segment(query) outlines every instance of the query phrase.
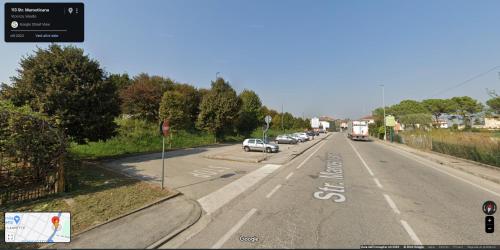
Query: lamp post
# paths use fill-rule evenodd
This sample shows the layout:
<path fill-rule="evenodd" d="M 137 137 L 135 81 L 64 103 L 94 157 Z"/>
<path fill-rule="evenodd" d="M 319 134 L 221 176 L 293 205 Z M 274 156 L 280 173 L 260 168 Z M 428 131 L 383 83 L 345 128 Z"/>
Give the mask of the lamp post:
<path fill-rule="evenodd" d="M 380 84 L 382 85 L 378 85 L 382 87 L 382 97 L 383 109 L 383 113 L 384 129 L 384 142 L 386 139 L 386 134 L 387 136 L 386 131 L 387 133 L 386 128 L 386 121 L 385 104 L 385 88 L 384 84 Z"/>
<path fill-rule="evenodd" d="M 216 72 L 216 82 L 218 78 L 218 76 L 220 73 L 221 72 Z"/>

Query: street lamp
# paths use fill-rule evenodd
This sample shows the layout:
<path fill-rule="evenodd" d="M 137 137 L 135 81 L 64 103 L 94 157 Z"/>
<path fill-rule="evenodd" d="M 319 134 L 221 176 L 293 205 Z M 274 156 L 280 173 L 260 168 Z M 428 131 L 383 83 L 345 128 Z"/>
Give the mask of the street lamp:
<path fill-rule="evenodd" d="M 221 72 L 216 72 L 216 82 L 218 78 L 218 76 L 220 73 Z"/>
<path fill-rule="evenodd" d="M 385 104 L 385 93 L 384 86 L 385 88 L 384 84 L 380 84 L 382 85 L 378 85 L 382 87 L 382 95 L 383 109 L 383 113 L 384 129 L 384 142 L 386 139 L 386 121 Z"/>

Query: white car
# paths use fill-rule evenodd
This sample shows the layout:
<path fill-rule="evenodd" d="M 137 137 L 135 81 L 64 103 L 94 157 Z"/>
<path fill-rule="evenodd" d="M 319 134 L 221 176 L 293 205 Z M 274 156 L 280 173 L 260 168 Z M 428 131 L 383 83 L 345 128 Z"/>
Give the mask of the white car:
<path fill-rule="evenodd" d="M 268 143 L 264 143 L 261 139 L 250 138 L 244 140 L 242 146 L 243 150 L 247 152 L 254 150 L 255 151 L 260 151 L 262 152 L 265 147 L 265 151 L 269 153 L 274 152 L 278 152 L 279 150 L 279 146 L 277 145 Z"/>

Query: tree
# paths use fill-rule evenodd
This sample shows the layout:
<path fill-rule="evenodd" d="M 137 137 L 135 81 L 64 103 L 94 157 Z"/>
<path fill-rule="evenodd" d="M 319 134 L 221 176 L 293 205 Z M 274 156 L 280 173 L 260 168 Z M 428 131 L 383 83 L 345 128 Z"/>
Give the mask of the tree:
<path fill-rule="evenodd" d="M 135 77 L 132 84 L 120 91 L 121 105 L 123 113 L 131 115 L 134 117 L 153 122 L 158 121 L 159 117 L 158 115 L 160 102 L 165 91 L 173 89 L 175 83 L 172 80 L 158 76 L 149 76 L 148 74 L 142 73 Z"/>
<path fill-rule="evenodd" d="M 79 143 L 83 143 L 87 140 L 94 141 L 109 138 L 115 134 L 116 125 L 113 120 L 119 113 L 119 103 L 116 86 L 106 79 L 105 74 L 98 61 L 92 59 L 85 55 L 83 49 L 72 46 L 63 47 L 53 44 L 46 49 L 38 48 L 34 54 L 21 58 L 20 67 L 17 71 L 17 76 L 11 78 L 12 86 L 2 88 L 2 97 L 8 99 L 16 106 L 28 105 L 35 111 L 47 114 L 53 118 L 66 134 Z"/>
<path fill-rule="evenodd" d="M 128 74 L 124 73 L 126 74 L 110 74 L 107 79 L 109 81 L 116 86 L 119 91 L 129 86 L 133 83 Z"/>
<path fill-rule="evenodd" d="M 258 127 L 260 123 L 259 120 L 259 112 L 262 106 L 261 100 L 257 94 L 253 91 L 244 89 L 240 94 L 239 98 L 241 102 L 241 106 L 236 126 L 239 133 L 245 135 L 249 135 L 252 131 Z"/>
<path fill-rule="evenodd" d="M 456 105 L 458 114 L 459 114 L 464 118 L 464 122 L 466 126 L 470 126 L 470 115 L 478 112 L 482 111 L 484 106 L 481 103 L 474 99 L 470 97 L 466 96 L 461 96 L 463 97 L 454 97 L 451 99 Z"/>
<path fill-rule="evenodd" d="M 201 129 L 205 130 L 214 134 L 216 140 L 222 136 L 224 132 L 232 129 L 234 125 L 234 121 L 237 117 L 240 106 L 240 101 L 235 91 L 228 82 L 224 81 L 224 79 L 219 77 L 215 82 L 212 82 L 210 91 L 204 95 L 200 105 L 200 112 L 197 121 L 197 127 Z"/>
<path fill-rule="evenodd" d="M 199 108 L 202 97 L 202 94 L 194 87 L 188 84 L 175 84 L 173 88 L 174 90 L 182 95 L 185 107 L 185 109 L 183 109 L 187 114 L 189 122 L 183 127 L 186 129 L 194 129 L 195 125 L 199 112 Z"/>
<path fill-rule="evenodd" d="M 490 108 L 491 110 L 497 114 L 500 114 L 500 97 L 496 97 L 489 99 L 486 103 Z"/>
<path fill-rule="evenodd" d="M 178 91 L 166 91 L 163 96 L 161 102 L 159 110 L 160 121 L 166 118 L 169 119 L 169 122 L 172 129 L 183 129 L 189 127 L 191 119 L 189 112 L 189 107 L 186 96 Z"/>
<path fill-rule="evenodd" d="M 416 125 L 418 124 L 422 126 L 426 126 L 432 122 L 432 115 L 423 113 L 417 114 L 419 113 L 415 114 L 409 114 L 400 116 L 400 120 L 403 124 L 410 125 L 415 128 Z"/>
<path fill-rule="evenodd" d="M 391 106 L 389 110 L 386 110 L 386 114 L 391 114 L 395 116 L 395 117 L 399 117 L 405 115 L 412 114 L 429 113 L 429 112 L 422 103 L 419 102 L 414 100 L 403 100 L 398 104 Z"/>
<path fill-rule="evenodd" d="M 457 108 L 456 103 L 453 101 L 449 99 L 427 99 L 422 101 L 422 103 L 427 110 L 431 113 L 432 113 L 435 118 L 436 123 L 442 114 L 456 112 Z"/>

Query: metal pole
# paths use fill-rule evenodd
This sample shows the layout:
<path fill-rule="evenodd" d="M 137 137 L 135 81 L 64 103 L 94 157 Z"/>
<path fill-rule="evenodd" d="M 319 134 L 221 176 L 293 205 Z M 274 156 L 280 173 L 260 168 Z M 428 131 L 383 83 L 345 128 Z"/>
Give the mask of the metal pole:
<path fill-rule="evenodd" d="M 165 159 L 164 161 L 165 153 L 165 136 L 162 136 L 163 145 L 162 154 L 162 175 L 161 184 L 161 188 L 164 189 L 164 180 L 165 164 Z"/>
<path fill-rule="evenodd" d="M 382 85 L 382 93 L 383 109 L 383 113 L 384 129 L 384 139 L 385 141 L 387 136 L 386 125 L 386 121 L 385 104 L 385 93 L 384 86 L 382 83 L 381 87 Z"/>

